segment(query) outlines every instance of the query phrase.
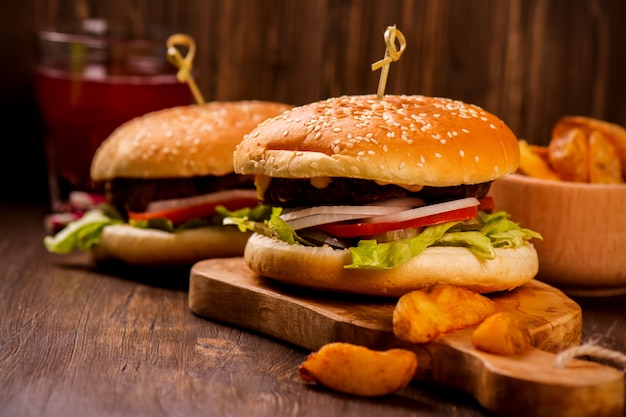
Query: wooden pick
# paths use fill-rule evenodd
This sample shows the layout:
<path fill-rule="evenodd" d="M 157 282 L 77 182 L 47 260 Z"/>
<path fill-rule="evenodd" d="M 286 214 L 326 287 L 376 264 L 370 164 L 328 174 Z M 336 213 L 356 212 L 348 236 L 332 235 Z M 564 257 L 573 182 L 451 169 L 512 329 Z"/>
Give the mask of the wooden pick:
<path fill-rule="evenodd" d="M 399 60 L 406 47 L 406 40 L 403 34 L 394 25 L 387 27 L 384 33 L 384 38 L 386 46 L 385 54 L 384 58 L 372 64 L 372 71 L 382 68 L 378 86 L 377 97 L 379 100 L 383 98 L 389 70 L 390 63 Z M 396 46 L 396 38 L 399 44 L 400 48 L 399 51 Z"/>
<path fill-rule="evenodd" d="M 196 47 L 195 42 L 192 38 L 184 34 L 173 34 L 167 40 L 167 57 L 168 61 L 178 68 L 177 77 L 178 81 L 182 83 L 187 83 L 197 103 L 201 105 L 205 103 L 205 101 L 198 88 L 192 75 L 193 61 L 195 54 Z M 180 46 L 187 48 L 187 54 L 183 57 L 177 47 Z"/>

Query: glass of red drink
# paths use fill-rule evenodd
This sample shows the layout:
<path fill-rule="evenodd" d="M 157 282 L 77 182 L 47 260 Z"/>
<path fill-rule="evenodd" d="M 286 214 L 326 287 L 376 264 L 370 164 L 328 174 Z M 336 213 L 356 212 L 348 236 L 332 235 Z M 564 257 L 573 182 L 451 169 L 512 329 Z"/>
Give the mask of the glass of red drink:
<path fill-rule="evenodd" d="M 35 72 L 38 101 L 46 127 L 46 146 L 52 211 L 65 211 L 70 210 L 69 197 L 72 192 L 79 191 L 98 194 L 103 192 L 90 178 L 91 160 L 98 145 L 119 126 L 132 118 L 163 108 L 191 104 L 192 97 L 188 86 L 179 82 L 176 77 L 176 69 L 167 60 L 166 54 L 168 33 L 135 35 L 130 27 L 119 25 L 115 26 L 104 20 L 89 19 L 79 22 L 61 24 L 53 29 L 39 31 L 40 62 Z"/>

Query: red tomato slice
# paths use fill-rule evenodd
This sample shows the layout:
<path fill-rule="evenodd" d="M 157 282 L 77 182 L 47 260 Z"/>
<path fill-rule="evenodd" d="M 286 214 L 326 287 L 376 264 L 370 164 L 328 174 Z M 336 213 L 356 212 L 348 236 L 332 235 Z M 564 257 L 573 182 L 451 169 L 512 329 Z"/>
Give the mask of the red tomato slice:
<path fill-rule="evenodd" d="M 329 234 L 339 237 L 344 237 L 348 238 L 353 237 L 373 236 L 394 230 L 409 228 L 423 227 L 450 221 L 468 220 L 477 216 L 479 209 L 475 206 L 469 207 L 409 220 L 401 222 L 389 223 L 334 223 L 322 225 L 317 228 Z"/>
<path fill-rule="evenodd" d="M 165 210 L 150 212 L 143 212 L 139 213 L 133 212 L 128 213 L 130 219 L 135 220 L 145 220 L 163 218 L 171 221 L 175 224 L 179 224 L 191 219 L 211 216 L 216 214 L 216 206 L 223 206 L 228 210 L 232 211 L 248 207 L 255 207 L 258 203 L 258 199 L 244 198 L 199 205 L 189 206 Z"/>

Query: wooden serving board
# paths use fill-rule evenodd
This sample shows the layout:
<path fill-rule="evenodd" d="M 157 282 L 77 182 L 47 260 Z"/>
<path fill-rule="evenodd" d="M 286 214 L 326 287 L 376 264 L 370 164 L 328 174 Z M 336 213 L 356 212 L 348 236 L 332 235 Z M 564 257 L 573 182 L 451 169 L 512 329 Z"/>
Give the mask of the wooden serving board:
<path fill-rule="evenodd" d="M 504 310 L 514 313 L 531 330 L 534 349 L 527 354 L 511 357 L 494 355 L 476 350 L 470 342 L 472 329 L 466 329 L 447 334 L 428 344 L 409 344 L 396 339 L 393 334 L 392 315 L 396 300 L 373 297 L 323 293 L 285 285 L 257 275 L 246 267 L 242 258 L 202 260 L 191 268 L 188 306 L 195 315 L 252 330 L 311 351 L 317 350 L 325 344 L 337 341 L 347 342 L 382 350 L 394 347 L 413 349 L 418 358 L 417 380 L 434 382 L 472 394 L 487 409 L 502 416 L 621 416 L 624 408 L 624 378 L 622 372 L 611 367 L 583 360 L 573 360 L 564 369 L 553 366 L 557 351 L 580 344 L 582 328 L 582 313 L 580 307 L 562 292 L 544 283 L 534 280 L 516 290 L 488 295 Z"/>

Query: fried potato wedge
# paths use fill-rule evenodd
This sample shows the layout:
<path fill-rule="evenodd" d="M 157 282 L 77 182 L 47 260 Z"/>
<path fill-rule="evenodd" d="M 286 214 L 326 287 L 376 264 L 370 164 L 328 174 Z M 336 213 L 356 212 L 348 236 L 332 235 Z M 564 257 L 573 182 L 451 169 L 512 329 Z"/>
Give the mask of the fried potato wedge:
<path fill-rule="evenodd" d="M 488 298 L 480 294 L 462 287 L 444 284 L 439 284 L 424 289 L 412 291 L 400 297 L 393 312 L 393 330 L 396 337 L 402 340 L 414 343 L 426 343 L 436 339 L 439 335 L 476 325 L 489 316 L 499 311 L 498 305 Z"/>
<path fill-rule="evenodd" d="M 353 395 L 370 397 L 388 395 L 406 387 L 413 378 L 417 368 L 417 357 L 413 352 L 403 349 L 391 349 L 384 351 L 372 350 L 366 347 L 347 343 L 337 342 L 326 344 L 316 352 L 312 352 L 300 366 L 298 370 L 300 376 L 304 381 L 317 383 L 337 391 Z"/>
<path fill-rule="evenodd" d="M 508 312 L 499 312 L 488 317 L 476 328 L 472 334 L 471 341 L 473 346 L 478 349 L 487 352 L 499 355 L 507 356 L 520 355 L 530 350 L 532 346 L 532 338 L 527 327 L 522 324 L 514 315 Z"/>
<path fill-rule="evenodd" d="M 571 130 L 573 128 L 580 128 L 589 136 L 592 131 L 598 131 L 605 135 L 613 144 L 620 160 L 622 179 L 626 179 L 626 129 L 622 126 L 605 121 L 593 118 L 581 116 L 564 116 L 556 123 L 553 129 L 553 135 L 562 136 L 564 132 Z"/>
<path fill-rule="evenodd" d="M 614 145 L 602 132 L 594 130 L 589 136 L 589 152 L 590 156 L 589 165 L 589 178 L 591 183 L 614 184 L 623 183 L 622 176 L 622 167 Z"/>
<path fill-rule="evenodd" d="M 560 180 L 559 176 L 550 168 L 549 163 L 548 148 L 534 145 L 529 145 L 526 140 L 519 140 L 520 156 L 520 161 L 518 171 L 522 174 L 542 179 L 555 180 Z"/>
<path fill-rule="evenodd" d="M 549 150 L 550 163 L 552 167 L 557 173 L 560 178 L 567 181 L 580 182 L 588 182 L 589 178 L 589 168 L 588 164 L 589 158 L 589 148 L 586 135 L 582 129 L 578 128 L 574 128 L 565 132 L 561 135 L 553 135 L 548 146 Z"/>

